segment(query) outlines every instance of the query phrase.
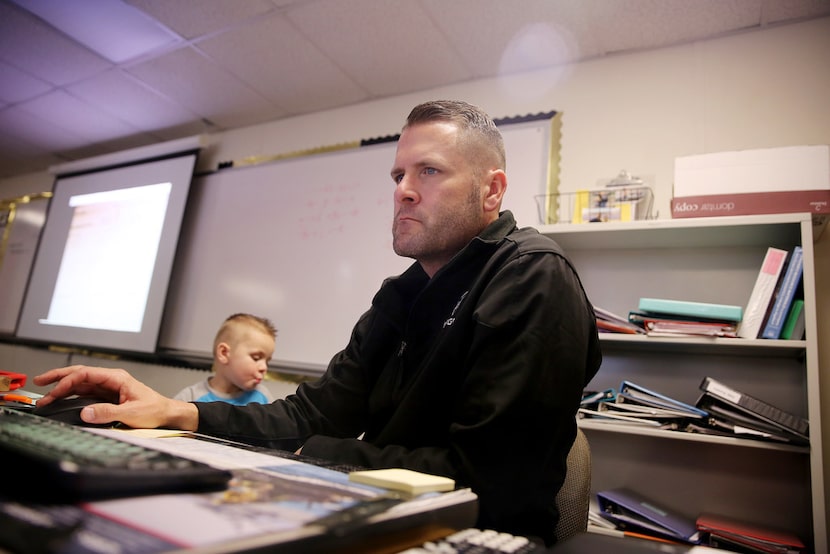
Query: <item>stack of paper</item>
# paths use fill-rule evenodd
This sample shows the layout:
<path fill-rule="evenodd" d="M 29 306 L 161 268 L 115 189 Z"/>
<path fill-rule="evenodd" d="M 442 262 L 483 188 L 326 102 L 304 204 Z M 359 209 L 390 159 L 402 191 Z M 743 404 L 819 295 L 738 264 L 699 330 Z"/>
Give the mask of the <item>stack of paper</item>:
<path fill-rule="evenodd" d="M 737 337 L 738 324 L 743 318 L 742 306 L 689 301 L 652 298 L 641 298 L 638 307 L 638 311 L 629 313 L 629 321 L 641 325 L 649 336 L 675 337 L 683 336 Z"/>
<path fill-rule="evenodd" d="M 427 474 L 406 469 L 391 468 L 386 469 L 354 471 L 349 473 L 349 480 L 355 482 L 403 492 L 414 495 L 430 492 L 442 492 L 454 490 L 455 480 L 445 477 Z"/>

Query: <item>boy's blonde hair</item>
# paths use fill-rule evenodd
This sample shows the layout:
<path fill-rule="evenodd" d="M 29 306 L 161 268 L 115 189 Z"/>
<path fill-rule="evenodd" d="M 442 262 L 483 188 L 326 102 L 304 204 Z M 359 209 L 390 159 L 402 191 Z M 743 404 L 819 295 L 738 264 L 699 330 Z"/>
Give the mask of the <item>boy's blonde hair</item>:
<path fill-rule="evenodd" d="M 270 335 L 274 339 L 277 334 L 277 330 L 274 325 L 269 319 L 246 313 L 237 313 L 227 317 L 220 327 L 214 340 L 214 351 L 219 343 L 224 342 L 229 342 L 231 338 L 236 336 L 242 327 L 249 327 Z"/>

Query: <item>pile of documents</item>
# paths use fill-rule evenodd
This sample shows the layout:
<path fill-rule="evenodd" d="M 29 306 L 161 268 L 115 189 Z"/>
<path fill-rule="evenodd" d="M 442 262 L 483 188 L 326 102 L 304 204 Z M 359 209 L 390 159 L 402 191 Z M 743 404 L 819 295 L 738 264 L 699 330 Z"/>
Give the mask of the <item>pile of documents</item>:
<path fill-rule="evenodd" d="M 643 334 L 655 337 L 690 337 L 695 336 L 718 337 L 736 337 L 743 317 L 743 310 L 741 306 L 655 298 L 641 298 L 636 310 L 629 311 L 627 317 L 621 316 L 600 307 L 594 306 L 598 330 L 602 332 L 633 334 Z"/>
<path fill-rule="evenodd" d="M 631 311 L 628 318 L 630 322 L 641 326 L 649 336 L 675 337 L 684 336 L 735 337 L 743 317 L 743 310 L 741 306 L 654 298 L 641 298 L 638 305 L 638 311 Z"/>
<path fill-rule="evenodd" d="M 601 423 L 615 423 L 678 430 L 684 429 L 689 420 L 703 420 L 709 415 L 706 411 L 651 390 L 630 381 L 623 381 L 618 392 L 612 389 L 584 393 L 578 413 L 579 418 L 589 418 L 593 421 Z"/>
<path fill-rule="evenodd" d="M 809 444 L 809 420 L 732 388 L 708 376 L 699 384 L 701 393 L 693 406 L 630 381 L 623 380 L 618 390 L 584 391 L 577 417 L 597 423 L 629 425 L 723 436 L 773 441 L 805 446 Z"/>

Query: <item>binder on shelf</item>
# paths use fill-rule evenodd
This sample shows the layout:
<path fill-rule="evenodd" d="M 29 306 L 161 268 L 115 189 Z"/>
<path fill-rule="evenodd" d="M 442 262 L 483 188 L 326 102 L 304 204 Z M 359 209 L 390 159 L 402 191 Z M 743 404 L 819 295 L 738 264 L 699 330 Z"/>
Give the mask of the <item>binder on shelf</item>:
<path fill-rule="evenodd" d="M 749 415 L 726 402 L 704 392 L 695 405 L 706 410 L 710 415 L 706 420 L 706 424 L 710 428 L 719 430 L 728 436 L 743 438 L 762 439 L 799 445 L 808 445 L 809 441 L 804 437 L 789 432 L 775 425 L 771 424 Z"/>
<path fill-rule="evenodd" d="M 743 310 L 741 306 L 689 301 L 653 298 L 641 298 L 638 307 L 638 311 L 654 314 L 670 314 L 695 318 L 702 318 L 738 322 L 743 319 Z"/>
<path fill-rule="evenodd" d="M 766 402 L 731 388 L 726 385 L 707 376 L 701 381 L 700 389 L 705 393 L 752 417 L 773 425 L 783 430 L 808 440 L 809 428 L 809 420 L 785 411 Z"/>
<path fill-rule="evenodd" d="M 594 422 L 601 423 L 629 425 L 643 426 L 655 428 L 660 428 L 663 424 L 657 420 L 612 413 L 603 410 L 586 408 L 578 408 L 577 419 L 589 419 Z"/>
<path fill-rule="evenodd" d="M 690 520 L 658 504 L 638 493 L 626 488 L 611 489 L 597 492 L 598 507 L 601 515 L 616 524 L 619 529 L 640 532 L 648 535 L 652 534 L 688 543 L 698 544 L 700 535 L 694 520 Z"/>
<path fill-rule="evenodd" d="M 673 409 L 655 407 L 627 402 L 603 402 L 598 405 L 597 409 L 600 413 L 604 412 L 632 417 L 661 420 L 673 420 L 690 418 L 690 416 L 687 412 Z"/>
<path fill-rule="evenodd" d="M 631 403 L 643 405 L 686 413 L 687 417 L 698 418 L 704 418 L 709 415 L 706 411 L 697 407 L 682 402 L 667 396 L 648 389 L 642 386 L 629 381 L 623 381 L 620 387 L 620 391 L 617 396 L 617 402 L 622 403 Z"/>
<path fill-rule="evenodd" d="M 782 530 L 765 527 L 738 519 L 710 513 L 701 513 L 696 520 L 696 526 L 701 535 L 701 543 L 710 546 L 726 548 L 730 550 L 735 549 L 739 551 L 749 549 L 749 551 L 773 554 L 796 554 L 801 552 L 806 548 L 800 538 L 791 533 Z"/>
<path fill-rule="evenodd" d="M 804 336 L 805 326 L 804 303 L 803 299 L 795 299 L 792 304 L 790 311 L 779 338 L 789 340 L 801 340 Z"/>
<path fill-rule="evenodd" d="M 583 391 L 583 395 L 579 405 L 582 407 L 586 407 L 598 404 L 598 403 L 612 401 L 616 398 L 616 390 L 611 388 L 599 391 Z"/>
<path fill-rule="evenodd" d="M 803 273 L 803 250 L 801 246 L 795 246 L 793 250 L 777 291 L 765 325 L 760 338 L 769 339 L 778 339 L 781 333 Z"/>
<path fill-rule="evenodd" d="M 777 285 L 788 255 L 787 250 L 769 247 L 763 260 L 744 312 L 744 316 L 738 331 L 738 337 L 749 339 L 756 339 L 760 334 Z"/>

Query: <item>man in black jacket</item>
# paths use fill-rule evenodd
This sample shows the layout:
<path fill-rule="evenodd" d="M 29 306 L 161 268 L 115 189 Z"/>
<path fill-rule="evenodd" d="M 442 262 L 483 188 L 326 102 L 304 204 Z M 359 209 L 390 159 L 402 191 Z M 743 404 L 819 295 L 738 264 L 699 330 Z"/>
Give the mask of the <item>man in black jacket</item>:
<path fill-rule="evenodd" d="M 593 311 L 574 268 L 555 242 L 532 229 L 517 229 L 512 213 L 500 210 L 507 184 L 503 138 L 491 119 L 479 109 L 463 102 L 437 101 L 415 106 L 402 130 L 391 174 L 394 185 L 393 247 L 397 254 L 417 260 L 402 275 L 386 280 L 357 324 L 345 349 L 335 355 L 320 380 L 299 386 L 295 394 L 268 405 L 233 406 L 225 403 L 188 403 L 167 399 L 120 370 L 77 366 L 52 370 L 33 379 L 38 386 L 58 382 L 41 404 L 73 393 L 101 395 L 118 403 L 87 406 L 81 417 L 91 423 L 119 421 L 134 427 L 174 427 L 282 449 L 297 450 L 307 455 L 370 468 L 402 467 L 450 477 L 479 495 L 479 526 L 539 538 L 551 545 L 558 516 L 554 499 L 565 477 L 566 457 L 576 433 L 575 417 L 582 391 L 599 368 L 601 357 Z"/>

